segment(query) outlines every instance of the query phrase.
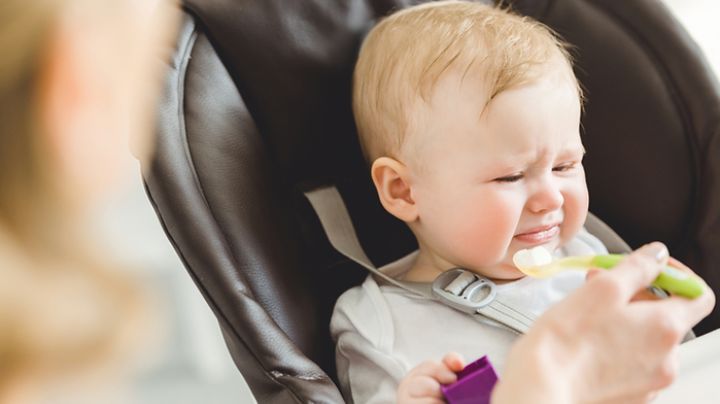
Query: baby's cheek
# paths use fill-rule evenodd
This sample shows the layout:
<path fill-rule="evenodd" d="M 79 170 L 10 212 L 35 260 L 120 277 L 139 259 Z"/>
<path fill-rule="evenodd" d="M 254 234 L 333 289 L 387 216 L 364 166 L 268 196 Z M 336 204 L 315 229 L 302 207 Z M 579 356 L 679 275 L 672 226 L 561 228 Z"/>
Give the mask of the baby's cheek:
<path fill-rule="evenodd" d="M 564 207 L 564 223 L 561 235 L 563 243 L 568 241 L 574 237 L 584 224 L 588 211 L 589 201 L 587 189 L 583 182 L 566 193 Z"/>
<path fill-rule="evenodd" d="M 485 266 L 495 264 L 504 258 L 508 246 L 514 234 L 517 220 L 512 210 L 507 206 L 497 206 L 487 210 L 492 214 L 486 214 L 471 221 L 466 221 L 464 225 L 463 249 L 466 257 L 472 257 L 474 266 L 482 265 Z"/>

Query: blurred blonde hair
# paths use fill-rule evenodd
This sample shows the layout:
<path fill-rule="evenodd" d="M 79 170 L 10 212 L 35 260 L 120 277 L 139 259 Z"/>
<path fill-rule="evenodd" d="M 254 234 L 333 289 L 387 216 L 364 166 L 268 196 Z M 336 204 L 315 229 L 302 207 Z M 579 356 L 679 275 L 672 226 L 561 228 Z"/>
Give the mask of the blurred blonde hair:
<path fill-rule="evenodd" d="M 41 125 L 36 107 L 38 103 L 38 84 L 47 38 L 63 2 L 59 0 L 4 0 L 0 6 L 0 49 L 4 49 L 0 63 L 0 224 L 25 243 L 35 239 L 33 234 L 46 217 L 58 216 L 51 213 L 55 206 L 50 202 L 54 199 L 54 184 L 48 159 L 51 154 L 41 136 Z"/>
<path fill-rule="evenodd" d="M 0 49 L 4 50 L 0 62 L 0 271 L 2 278 L 0 282 L 0 403 L 16 383 L 39 379 L 49 380 L 100 364 L 111 355 L 124 354 L 137 341 L 136 328 L 147 325 L 143 310 L 143 299 L 137 284 L 97 256 L 93 250 L 96 245 L 75 224 L 70 210 L 59 201 L 58 192 L 62 182 L 53 171 L 54 157 L 38 108 L 39 85 L 51 35 L 63 11 L 83 0 L 1 0 L 0 5 Z"/>
<path fill-rule="evenodd" d="M 385 18 L 374 27 L 363 42 L 353 76 L 353 110 L 363 151 L 368 163 L 381 156 L 396 157 L 414 120 L 413 107 L 419 100 L 429 102 L 435 85 L 445 73 L 480 74 L 486 93 L 477 95 L 490 101 L 498 94 L 508 89 L 529 83 L 540 74 L 537 67 L 545 64 L 558 53 L 571 65 L 571 58 L 566 47 L 549 28 L 534 20 L 516 15 L 509 11 L 474 2 L 454 1 L 436 1 L 404 9 Z M 582 99 L 579 84 L 578 91 Z"/>

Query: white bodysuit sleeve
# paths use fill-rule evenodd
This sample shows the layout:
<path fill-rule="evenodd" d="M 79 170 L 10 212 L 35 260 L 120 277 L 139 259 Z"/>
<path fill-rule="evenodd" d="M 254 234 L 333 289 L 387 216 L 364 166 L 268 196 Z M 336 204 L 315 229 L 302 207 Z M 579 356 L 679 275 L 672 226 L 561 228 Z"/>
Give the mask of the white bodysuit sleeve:
<path fill-rule="evenodd" d="M 331 332 L 336 344 L 336 359 L 338 376 L 344 396 L 348 402 L 358 404 L 373 403 L 394 403 L 399 382 L 410 370 L 391 355 L 393 343 L 393 326 L 388 309 L 376 283 L 370 279 L 360 287 L 353 288 L 342 295 L 335 306 L 331 322 Z"/>

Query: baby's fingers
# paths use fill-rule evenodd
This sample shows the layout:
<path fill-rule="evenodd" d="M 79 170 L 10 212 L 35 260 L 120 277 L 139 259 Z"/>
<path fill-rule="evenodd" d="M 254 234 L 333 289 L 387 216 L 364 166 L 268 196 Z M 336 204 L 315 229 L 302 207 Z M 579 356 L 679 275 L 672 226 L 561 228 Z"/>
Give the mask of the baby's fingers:
<path fill-rule="evenodd" d="M 465 367 L 464 358 L 460 354 L 453 352 L 446 354 L 442 361 L 445 366 L 451 371 L 456 373 L 461 371 Z"/>
<path fill-rule="evenodd" d="M 420 375 L 413 378 L 407 385 L 407 392 L 409 397 L 415 399 L 437 399 L 442 400 L 443 397 L 440 388 L 440 383 L 436 380 L 426 375 Z"/>
<path fill-rule="evenodd" d="M 443 363 L 439 363 L 434 361 L 427 361 L 422 363 L 412 370 L 411 373 L 415 376 L 426 376 L 435 380 L 441 384 L 449 384 L 455 382 L 457 378 L 456 374 Z"/>
<path fill-rule="evenodd" d="M 444 398 L 431 398 L 427 397 L 429 398 L 423 398 L 419 399 L 412 404 L 446 404 L 446 402 Z"/>

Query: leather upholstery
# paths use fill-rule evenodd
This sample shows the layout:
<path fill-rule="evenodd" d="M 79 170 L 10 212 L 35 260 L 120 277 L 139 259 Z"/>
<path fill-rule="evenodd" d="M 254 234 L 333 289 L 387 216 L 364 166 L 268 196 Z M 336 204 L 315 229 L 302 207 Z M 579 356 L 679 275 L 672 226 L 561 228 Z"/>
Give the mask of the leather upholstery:
<path fill-rule="evenodd" d="M 333 251 L 302 192 L 321 184 L 336 183 L 345 199 L 364 247 L 377 266 L 415 249 L 413 237 L 403 225 L 382 211 L 372 189 L 356 138 L 350 103 L 350 76 L 362 35 L 380 15 L 418 1 L 384 0 L 186 0 L 187 18 L 180 32 L 160 112 L 156 157 L 143 170 L 149 196 L 169 237 L 193 279 L 216 314 L 232 356 L 260 403 L 311 402 L 343 402 L 334 382 L 333 346 L 328 334 L 329 316 L 336 296 L 365 277 L 365 271 Z M 673 254 L 693 267 L 718 291 L 720 279 L 720 89 L 695 44 L 661 4 L 651 0 L 515 0 L 514 8 L 549 24 L 578 49 L 577 72 L 589 99 L 583 119 L 586 164 L 592 209 L 634 247 L 656 238 L 667 243 Z M 720 326 L 718 311 L 695 329 L 702 334 Z"/>

